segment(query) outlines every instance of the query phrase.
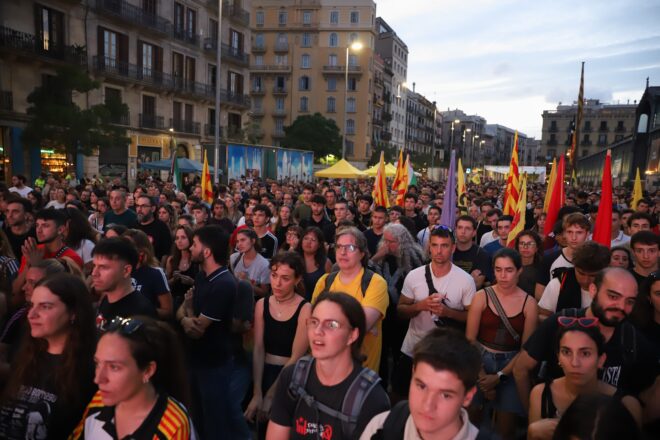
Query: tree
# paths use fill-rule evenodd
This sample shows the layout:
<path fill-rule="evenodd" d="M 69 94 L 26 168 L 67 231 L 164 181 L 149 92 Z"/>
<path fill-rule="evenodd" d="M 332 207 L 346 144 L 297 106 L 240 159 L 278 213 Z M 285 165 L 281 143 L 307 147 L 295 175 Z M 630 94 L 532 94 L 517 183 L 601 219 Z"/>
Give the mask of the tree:
<path fill-rule="evenodd" d="M 384 142 L 380 142 L 372 148 L 372 153 L 367 165 L 370 167 L 374 165 L 379 163 L 380 159 L 380 154 L 382 150 L 384 153 L 384 159 L 386 163 L 394 163 L 394 161 L 398 160 L 398 152 L 395 147 L 388 144 Z"/>
<path fill-rule="evenodd" d="M 23 140 L 25 144 L 45 146 L 75 156 L 79 152 L 89 155 L 95 147 L 106 148 L 129 144 L 130 139 L 126 137 L 126 129 L 115 124 L 128 116 L 128 106 L 117 99 L 108 99 L 105 103 L 92 106 L 87 109 L 81 109 L 76 103 L 74 98 L 98 88 L 100 84 L 92 79 L 79 66 L 66 66 L 58 69 L 56 75 L 47 77 L 43 84 L 35 88 L 26 99 L 30 104 L 27 110 L 30 119 L 23 133 Z"/>
<path fill-rule="evenodd" d="M 289 148 L 297 148 L 311 150 L 315 151 L 315 158 L 318 159 L 332 153 L 337 156 L 341 155 L 342 139 L 339 129 L 334 121 L 326 118 L 318 112 L 312 115 L 306 115 L 300 116 L 289 126 L 284 128 L 285 136 L 282 145 Z"/>

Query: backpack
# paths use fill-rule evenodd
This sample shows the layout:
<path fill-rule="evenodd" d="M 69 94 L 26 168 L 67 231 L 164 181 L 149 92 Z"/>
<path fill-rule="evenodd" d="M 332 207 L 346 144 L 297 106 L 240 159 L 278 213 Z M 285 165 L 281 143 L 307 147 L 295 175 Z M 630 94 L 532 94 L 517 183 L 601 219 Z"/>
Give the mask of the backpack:
<path fill-rule="evenodd" d="M 378 374 L 368 368 L 364 367 L 351 383 L 344 397 L 340 412 L 318 401 L 306 391 L 306 385 L 314 363 L 314 358 L 308 355 L 300 358 L 295 365 L 291 382 L 288 387 L 288 395 L 296 401 L 295 414 L 301 401 L 314 410 L 322 412 L 340 421 L 344 438 L 353 438 L 362 406 L 373 389 L 378 386 L 381 380 Z"/>
<path fill-rule="evenodd" d="M 363 298 L 366 294 L 366 292 L 375 273 L 375 272 L 368 268 L 365 268 L 361 280 L 361 291 Z M 330 288 L 334 282 L 340 271 L 332 272 L 326 277 L 324 287 L 322 293 L 328 292 Z"/>

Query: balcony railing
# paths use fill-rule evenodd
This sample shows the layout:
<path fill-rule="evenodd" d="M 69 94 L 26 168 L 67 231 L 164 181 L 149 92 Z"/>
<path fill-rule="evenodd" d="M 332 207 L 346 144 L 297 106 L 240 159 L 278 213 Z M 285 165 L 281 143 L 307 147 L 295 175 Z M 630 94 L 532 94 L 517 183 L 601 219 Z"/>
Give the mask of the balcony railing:
<path fill-rule="evenodd" d="M 32 34 L 18 31 L 4 26 L 0 26 L 0 49 L 4 49 L 24 53 L 32 57 L 37 56 L 43 58 L 81 65 L 87 64 L 87 54 L 85 48 L 81 46 L 71 46 L 60 44 L 56 44 L 50 41 L 41 39 Z"/>
<path fill-rule="evenodd" d="M 223 16 L 227 16 L 231 20 L 237 23 L 246 27 L 249 26 L 250 14 L 245 10 L 239 7 L 225 2 L 223 4 L 223 8 L 222 12 Z"/>
<path fill-rule="evenodd" d="M 139 114 L 139 126 L 142 128 L 147 128 L 165 130 L 164 124 L 164 120 L 163 116 L 159 116 L 154 114 Z"/>
<path fill-rule="evenodd" d="M 282 117 L 287 115 L 287 111 L 285 108 L 277 109 L 277 108 L 273 110 L 273 116 L 278 117 Z"/>
<path fill-rule="evenodd" d="M 345 65 L 323 65 L 323 73 L 327 73 L 344 74 L 346 67 Z M 349 74 L 361 73 L 361 66 L 348 65 Z"/>
<path fill-rule="evenodd" d="M 263 117 L 265 114 L 265 112 L 263 108 L 259 108 L 257 109 L 252 109 L 251 112 L 251 116 L 254 117 Z"/>
<path fill-rule="evenodd" d="M 593 132 L 593 130 L 591 126 L 585 126 L 583 130 L 583 133 L 589 133 Z M 570 130 L 570 127 L 569 128 Z"/>
<path fill-rule="evenodd" d="M 392 133 L 388 131 L 382 131 L 381 134 L 381 139 L 384 141 L 390 141 L 392 138 Z"/>
<path fill-rule="evenodd" d="M 193 32 L 192 33 L 186 30 L 182 29 L 175 29 L 172 33 L 173 38 L 175 39 L 194 46 L 199 47 L 200 40 L 198 35 Z"/>
<path fill-rule="evenodd" d="M 263 87 L 254 87 L 250 90 L 250 94 L 255 95 L 264 95 L 265 93 L 265 88 Z"/>
<path fill-rule="evenodd" d="M 584 146 L 588 146 L 592 145 L 592 141 L 590 140 L 582 140 L 580 144 L 580 145 Z"/>
<path fill-rule="evenodd" d="M 622 133 L 626 131 L 626 130 L 624 126 L 618 126 L 615 128 L 615 132 L 620 133 Z"/>
<path fill-rule="evenodd" d="M 162 34 L 170 34 L 172 26 L 171 22 L 162 17 L 151 13 L 139 7 L 129 3 L 125 0 L 93 0 L 94 7 L 98 12 L 118 18 L 125 22 L 138 26 L 141 28 L 158 32 Z"/>
<path fill-rule="evenodd" d="M 251 105 L 251 101 L 249 96 L 241 93 L 232 92 L 225 89 L 221 89 L 221 104 L 231 104 L 243 108 L 249 109 Z"/>
<path fill-rule="evenodd" d="M 130 113 L 120 115 L 111 117 L 110 122 L 117 125 L 126 126 L 130 126 L 131 124 L 130 117 Z"/>
<path fill-rule="evenodd" d="M 13 95 L 11 91 L 0 91 L 0 110 L 9 111 L 13 111 Z"/>
<path fill-rule="evenodd" d="M 600 126 L 599 128 L 599 132 L 609 132 L 609 128 L 606 124 L 605 126 Z"/>
<path fill-rule="evenodd" d="M 285 132 L 282 130 L 278 129 L 274 129 L 272 132 L 272 137 L 275 138 L 284 138 L 285 136 Z"/>
<path fill-rule="evenodd" d="M 252 45 L 252 53 L 262 53 L 266 51 L 266 47 L 265 43 L 256 43 L 255 41 Z"/>
<path fill-rule="evenodd" d="M 252 72 L 275 73 L 286 73 L 291 71 L 291 65 L 250 65 L 250 69 Z"/>
<path fill-rule="evenodd" d="M 289 50 L 289 46 L 288 42 L 276 42 L 274 49 L 275 52 L 288 52 Z"/>
<path fill-rule="evenodd" d="M 554 133 L 558 132 L 558 127 L 556 126 L 550 126 L 548 130 L 548 132 Z"/>
<path fill-rule="evenodd" d="M 175 133 L 176 132 L 200 135 L 200 123 L 189 120 L 175 119 L 170 118 L 170 127 L 174 129 Z"/>
<path fill-rule="evenodd" d="M 249 62 L 249 56 L 244 52 L 238 48 L 228 45 L 222 43 L 221 50 L 222 57 L 228 60 L 236 62 L 241 65 L 247 66 Z"/>
<path fill-rule="evenodd" d="M 286 87 L 282 87 L 276 86 L 273 89 L 273 94 L 276 95 L 284 95 L 288 93 Z"/>

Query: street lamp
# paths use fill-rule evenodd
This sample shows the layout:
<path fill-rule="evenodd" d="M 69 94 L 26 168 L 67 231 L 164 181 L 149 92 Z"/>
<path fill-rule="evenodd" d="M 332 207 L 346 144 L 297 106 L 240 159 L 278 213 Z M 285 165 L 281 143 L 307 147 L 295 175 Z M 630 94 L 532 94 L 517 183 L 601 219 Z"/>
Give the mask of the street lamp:
<path fill-rule="evenodd" d="M 462 135 L 462 139 L 461 158 L 462 156 L 465 160 L 465 151 L 466 137 L 466 133 L 470 133 L 472 131 L 471 128 L 467 128 L 463 131 Z"/>
<path fill-rule="evenodd" d="M 472 139 L 471 149 L 470 158 L 470 166 L 473 167 L 474 167 L 474 149 L 475 139 L 479 139 L 480 136 L 475 132 Z"/>
<path fill-rule="evenodd" d="M 455 124 L 459 124 L 460 122 L 461 121 L 457 119 L 451 122 L 451 126 L 450 145 L 450 152 L 453 147 L 453 142 L 454 130 Z"/>
<path fill-rule="evenodd" d="M 344 106 L 344 136 L 342 148 L 342 157 L 344 160 L 346 155 L 347 137 L 347 113 L 348 91 L 348 83 L 349 61 L 349 54 L 350 50 L 357 51 L 361 50 L 363 46 L 361 42 L 355 41 L 351 45 L 346 47 L 345 81 Z"/>

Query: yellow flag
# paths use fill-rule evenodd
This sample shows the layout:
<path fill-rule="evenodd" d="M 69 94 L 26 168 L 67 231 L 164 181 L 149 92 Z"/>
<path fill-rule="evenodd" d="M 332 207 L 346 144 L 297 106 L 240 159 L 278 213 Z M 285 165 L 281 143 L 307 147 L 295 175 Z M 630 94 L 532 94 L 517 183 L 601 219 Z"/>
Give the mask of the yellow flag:
<path fill-rule="evenodd" d="M 633 199 L 631 203 L 631 209 L 636 210 L 638 203 L 643 197 L 642 186 L 641 182 L 640 171 L 637 167 L 633 191 Z"/>
<path fill-rule="evenodd" d="M 472 183 L 477 184 L 475 185 L 480 185 L 481 183 L 479 174 L 476 174 L 475 172 L 471 178 Z"/>
<path fill-rule="evenodd" d="M 544 202 L 544 207 L 543 212 L 547 213 L 551 198 L 552 192 L 553 187 L 554 189 L 554 184 L 556 177 L 557 171 L 557 167 L 556 158 L 553 158 L 552 166 L 550 175 L 546 191 Z"/>
<path fill-rule="evenodd" d="M 376 177 L 374 183 L 374 188 L 372 194 L 376 206 L 384 206 L 385 208 L 389 208 L 389 201 L 387 184 L 386 179 L 386 174 L 384 157 L 384 153 L 382 150 L 381 153 L 380 160 Z"/>
<path fill-rule="evenodd" d="M 202 193 L 202 200 L 208 203 L 212 203 L 214 198 L 213 191 L 213 187 L 208 164 L 207 153 L 205 149 L 204 154 L 204 158 L 201 183 Z"/>
<path fill-rule="evenodd" d="M 526 221 L 527 190 L 526 191 L 527 181 L 527 176 L 525 172 L 520 180 L 520 185 L 518 193 L 519 197 L 518 204 L 515 211 L 511 229 L 507 238 L 507 247 L 513 247 L 513 243 L 517 235 L 524 230 Z"/>

